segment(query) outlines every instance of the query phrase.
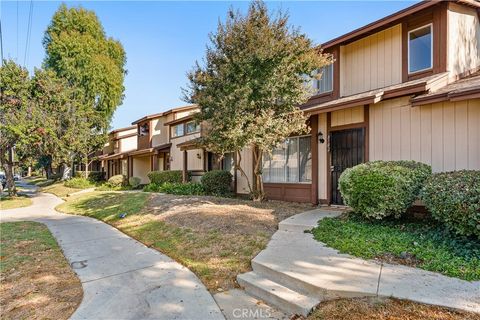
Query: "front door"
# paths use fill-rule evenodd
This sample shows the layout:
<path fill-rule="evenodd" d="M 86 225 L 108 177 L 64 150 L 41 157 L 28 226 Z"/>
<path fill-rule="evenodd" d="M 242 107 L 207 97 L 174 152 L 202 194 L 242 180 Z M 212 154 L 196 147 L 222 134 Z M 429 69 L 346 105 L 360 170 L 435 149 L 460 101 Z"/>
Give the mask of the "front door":
<path fill-rule="evenodd" d="M 343 201 L 339 190 L 338 189 L 338 179 L 344 170 L 364 162 L 365 158 L 365 128 L 356 128 L 331 132 L 330 140 L 331 168 L 331 204 L 343 205 Z"/>

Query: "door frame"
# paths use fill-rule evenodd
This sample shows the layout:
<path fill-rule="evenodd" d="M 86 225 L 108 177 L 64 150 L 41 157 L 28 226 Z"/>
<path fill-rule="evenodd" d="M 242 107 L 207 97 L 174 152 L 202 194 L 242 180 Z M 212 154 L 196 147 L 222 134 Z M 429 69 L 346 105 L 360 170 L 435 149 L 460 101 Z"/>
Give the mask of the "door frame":
<path fill-rule="evenodd" d="M 326 135 L 327 139 L 327 164 L 326 168 L 327 188 L 327 204 L 332 206 L 332 192 L 331 161 L 330 138 L 330 133 L 332 132 L 358 128 L 365 128 L 364 147 L 364 156 L 365 162 L 369 162 L 369 104 L 364 105 L 364 122 L 355 123 L 339 126 L 331 127 L 331 112 L 327 112 L 327 131 Z"/>

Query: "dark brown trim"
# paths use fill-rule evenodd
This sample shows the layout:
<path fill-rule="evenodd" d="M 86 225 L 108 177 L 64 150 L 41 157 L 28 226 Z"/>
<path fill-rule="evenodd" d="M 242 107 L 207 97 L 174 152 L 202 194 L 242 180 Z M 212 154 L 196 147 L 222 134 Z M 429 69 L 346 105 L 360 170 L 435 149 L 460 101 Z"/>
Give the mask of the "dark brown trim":
<path fill-rule="evenodd" d="M 326 49 L 338 45 L 344 45 L 348 43 L 353 42 L 368 35 L 375 33 L 381 30 L 392 26 L 398 23 L 401 19 L 409 17 L 414 14 L 418 12 L 426 9 L 433 6 L 437 5 L 441 1 L 437 1 L 424 1 L 420 2 L 402 10 L 359 28 L 352 31 L 322 44 L 320 48 Z"/>
<path fill-rule="evenodd" d="M 175 119 L 164 123 L 165 126 L 171 126 L 182 123 L 183 122 L 187 122 L 194 119 L 194 114 L 192 114 L 181 118 Z"/>
<path fill-rule="evenodd" d="M 326 137 L 327 141 L 326 164 L 326 173 L 325 171 L 327 182 L 327 204 L 330 205 L 332 196 L 331 193 L 331 183 L 332 185 L 331 176 L 331 161 L 330 144 L 331 120 L 331 112 L 327 112 L 327 128 Z"/>
<path fill-rule="evenodd" d="M 315 95 L 310 97 L 308 101 L 300 106 L 301 109 L 307 108 L 307 107 L 318 104 L 334 100 L 339 98 L 340 96 L 340 47 L 338 46 L 325 51 L 325 53 L 333 55 L 334 60 L 333 67 L 333 90 L 330 92 Z"/>
<path fill-rule="evenodd" d="M 311 200 L 312 204 L 318 204 L 318 165 L 319 161 L 318 157 L 318 115 L 314 115 L 310 117 L 311 135 L 311 142 L 312 164 L 312 173 L 311 196 Z"/>
<path fill-rule="evenodd" d="M 312 202 L 311 196 L 312 184 L 308 183 L 264 183 L 265 192 L 268 198 L 272 200 L 277 200 L 297 202 L 308 203 Z"/>
<path fill-rule="evenodd" d="M 402 23 L 402 81 L 405 82 L 429 76 L 435 74 L 447 71 L 447 15 L 448 2 L 442 2 L 436 6 L 408 17 Z M 414 73 L 408 73 L 408 32 L 428 24 L 432 24 L 433 40 L 433 53 L 432 68 Z"/>
<path fill-rule="evenodd" d="M 182 178 L 182 182 L 185 183 L 187 182 L 187 178 L 188 164 L 188 152 L 189 151 L 185 150 L 183 152 L 183 161 Z"/>
<path fill-rule="evenodd" d="M 197 134 L 201 133 L 199 132 L 201 131 L 196 131 L 196 132 L 185 134 L 181 136 L 171 137 L 170 140 L 172 140 L 183 137 L 192 135 Z M 171 131 L 171 128 L 170 129 Z"/>
<path fill-rule="evenodd" d="M 121 136 L 115 135 L 113 139 L 112 140 L 112 141 L 116 141 L 135 136 L 139 135 L 136 133 L 132 133 L 130 134 L 129 134 Z"/>
<path fill-rule="evenodd" d="M 109 134 L 110 135 L 120 132 L 134 129 L 137 127 L 135 125 L 131 125 L 133 126 L 125 127 L 121 128 L 110 131 Z"/>
<path fill-rule="evenodd" d="M 411 101 L 412 107 L 425 105 L 434 103 L 438 102 L 449 101 L 453 102 L 457 101 L 461 101 L 471 99 L 475 99 L 480 98 L 480 88 L 476 87 L 471 89 L 457 92 L 445 92 L 431 95 L 422 97 L 413 98 Z"/>
<path fill-rule="evenodd" d="M 179 107 L 168 110 L 167 111 L 149 115 L 143 117 L 133 122 L 132 124 L 137 124 L 146 120 L 154 119 L 159 118 L 163 116 L 167 116 L 169 114 L 177 112 L 181 112 L 184 111 L 198 108 L 198 106 L 196 105 L 189 105 L 187 106 Z"/>
<path fill-rule="evenodd" d="M 331 125 L 329 132 L 332 132 L 346 130 L 350 129 L 361 128 L 365 127 L 365 122 L 359 122 L 357 123 L 353 123 L 344 125 L 334 126 L 332 127 Z"/>
<path fill-rule="evenodd" d="M 364 119 L 365 133 L 364 140 L 365 138 L 364 145 L 365 150 L 364 157 L 365 162 L 369 162 L 369 126 L 369 105 L 365 105 L 364 108 Z"/>

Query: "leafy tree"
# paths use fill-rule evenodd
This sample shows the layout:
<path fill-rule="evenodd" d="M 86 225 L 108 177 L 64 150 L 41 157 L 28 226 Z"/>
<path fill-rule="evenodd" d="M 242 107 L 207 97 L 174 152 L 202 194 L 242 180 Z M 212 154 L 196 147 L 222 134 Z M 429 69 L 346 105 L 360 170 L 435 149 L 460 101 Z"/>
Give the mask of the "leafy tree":
<path fill-rule="evenodd" d="M 89 111 L 88 117 L 83 120 L 88 121 L 92 130 L 89 139 L 85 140 L 82 135 L 82 159 L 88 159 L 89 154 L 93 151 L 91 147 L 97 147 L 105 142 L 107 130 L 112 117 L 117 107 L 122 103 L 124 90 L 123 82 L 126 72 L 125 68 L 126 58 L 125 52 L 120 42 L 106 36 L 104 29 L 95 13 L 81 8 L 67 8 L 63 3 L 54 15 L 45 33 L 43 44 L 46 50 L 46 57 L 44 61 L 45 68 L 54 70 L 58 77 L 66 79 L 69 85 L 83 90 L 82 95 L 82 102 Z"/>
<path fill-rule="evenodd" d="M 14 158 L 14 154 L 18 157 L 22 156 L 38 138 L 36 131 L 35 122 L 33 119 L 34 110 L 29 102 L 29 95 L 30 81 L 28 71 L 11 60 L 6 60 L 0 68 L 0 162 L 5 171 L 9 195 L 16 195 L 16 190 L 13 178 Z"/>
<path fill-rule="evenodd" d="M 35 106 L 38 124 L 38 129 L 42 134 L 41 144 L 37 145 L 37 152 L 42 158 L 46 166 L 47 176 L 50 178 L 52 164 L 58 166 L 62 166 L 64 169 L 70 167 L 75 156 L 78 152 L 83 150 L 84 145 L 84 141 L 89 140 L 92 133 L 92 129 L 88 120 L 92 111 L 82 103 L 82 98 L 83 90 L 69 86 L 66 80 L 57 76 L 54 71 L 50 69 L 44 70 L 40 69 L 36 69 L 32 82 L 32 102 Z"/>
<path fill-rule="evenodd" d="M 188 75 L 190 82 L 189 87 L 185 92 L 185 100 L 199 105 L 201 110 L 197 117 L 197 121 L 206 123 L 206 133 L 200 142 L 207 150 L 220 154 L 228 152 L 237 152 L 237 162 L 235 166 L 247 180 L 251 192 L 255 200 L 262 200 L 264 196 L 262 176 L 262 156 L 264 152 L 269 153 L 280 143 L 293 133 L 307 132 L 306 118 L 298 106 L 307 101 L 312 92 L 305 85 L 305 81 L 316 77 L 315 70 L 332 62 L 332 58 L 313 46 L 312 41 L 298 29 L 288 26 L 288 15 L 282 12 L 270 16 L 265 3 L 256 0 L 250 6 L 246 15 L 230 9 L 225 23 L 219 23 L 216 33 L 210 35 L 210 43 L 207 47 L 205 60 L 203 66 L 198 63 Z M 240 150 L 252 146 L 254 157 L 254 180 L 252 185 L 241 166 Z"/>

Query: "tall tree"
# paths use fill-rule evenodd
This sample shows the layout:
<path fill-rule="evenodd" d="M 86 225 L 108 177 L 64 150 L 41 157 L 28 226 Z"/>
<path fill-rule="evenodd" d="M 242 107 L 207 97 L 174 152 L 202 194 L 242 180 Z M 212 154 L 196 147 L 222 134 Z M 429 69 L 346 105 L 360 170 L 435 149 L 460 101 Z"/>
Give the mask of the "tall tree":
<path fill-rule="evenodd" d="M 34 111 L 30 103 L 29 97 L 30 81 L 28 71 L 11 60 L 7 60 L 0 68 L 0 162 L 5 171 L 7 180 L 7 184 L 9 195 L 16 195 L 16 190 L 13 178 L 14 158 L 14 154 L 20 155 L 30 147 L 35 142 L 38 137 L 36 131 L 35 122 L 32 117 Z"/>
<path fill-rule="evenodd" d="M 83 151 L 84 141 L 89 140 L 92 130 L 88 119 L 92 111 L 82 103 L 82 89 L 69 86 L 65 79 L 57 77 L 54 71 L 50 69 L 44 70 L 40 69 L 36 69 L 32 81 L 32 102 L 35 106 L 36 118 L 38 121 L 38 130 L 43 133 L 41 142 L 38 146 L 37 151 L 45 161 L 47 178 L 51 172 L 51 165 L 53 164 L 67 168 L 71 167 L 72 162 L 76 154 Z"/>
<path fill-rule="evenodd" d="M 90 110 L 89 117 L 84 119 L 90 123 L 92 130 L 89 140 L 84 142 L 83 154 L 82 158 L 88 158 L 88 154 L 93 150 L 88 146 L 97 145 L 102 145 L 105 141 L 110 121 L 117 107 L 122 103 L 124 92 L 124 82 L 126 58 L 125 52 L 120 42 L 111 38 L 107 37 L 101 23 L 95 13 L 81 8 L 67 8 L 63 3 L 54 15 L 45 33 L 43 44 L 46 50 L 46 57 L 44 61 L 45 68 L 54 70 L 58 76 L 67 80 L 70 86 L 82 89 L 82 99 L 85 106 Z"/>
<path fill-rule="evenodd" d="M 197 121 L 207 123 L 206 134 L 200 142 L 207 150 L 220 154 L 231 152 L 237 152 L 237 162 L 235 166 L 247 180 L 251 192 L 255 200 L 262 200 L 264 196 L 262 173 L 262 153 L 269 153 L 292 133 L 298 133 L 307 131 L 305 116 L 298 106 L 305 102 L 312 93 L 304 83 L 317 76 L 315 70 L 332 62 L 331 56 L 322 53 L 307 36 L 288 24 L 288 15 L 280 11 L 271 16 L 265 4 L 259 0 L 251 3 L 246 15 L 230 9 L 225 23 L 219 22 L 216 33 L 210 35 L 210 43 L 207 47 L 206 56 L 203 64 L 198 63 L 188 75 L 190 83 L 189 88 L 185 90 L 185 100 L 199 105 L 201 110 L 197 117 Z M 252 185 L 241 166 L 240 150 L 252 146 L 254 157 L 254 180 Z"/>

